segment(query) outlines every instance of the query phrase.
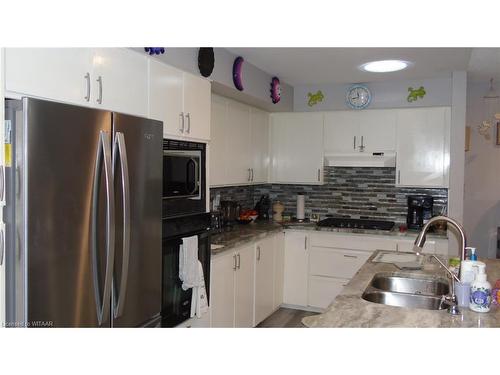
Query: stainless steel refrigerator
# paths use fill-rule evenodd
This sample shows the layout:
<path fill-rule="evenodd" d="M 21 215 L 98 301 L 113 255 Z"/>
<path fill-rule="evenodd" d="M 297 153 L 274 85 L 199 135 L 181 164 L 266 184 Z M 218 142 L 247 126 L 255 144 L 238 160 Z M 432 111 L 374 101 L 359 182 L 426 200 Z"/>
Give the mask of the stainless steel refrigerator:
<path fill-rule="evenodd" d="M 9 326 L 100 327 L 130 327 L 154 325 L 159 318 L 161 305 L 162 122 L 106 111 L 27 98 L 20 100 L 6 100 L 6 144 L 7 148 L 6 181 L 7 205 L 4 214 L 6 218 L 6 286 L 6 317 Z"/>

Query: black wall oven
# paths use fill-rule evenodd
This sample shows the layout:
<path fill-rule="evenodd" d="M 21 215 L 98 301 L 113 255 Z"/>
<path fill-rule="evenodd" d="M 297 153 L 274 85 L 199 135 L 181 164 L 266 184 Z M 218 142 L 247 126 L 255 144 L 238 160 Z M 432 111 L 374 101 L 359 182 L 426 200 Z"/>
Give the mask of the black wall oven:
<path fill-rule="evenodd" d="M 171 217 L 206 212 L 206 145 L 202 143 L 165 139 L 163 140 L 163 217 Z"/>
<path fill-rule="evenodd" d="M 162 327 L 174 327 L 190 318 L 192 292 L 191 288 L 185 291 L 182 288 L 182 283 L 179 277 L 179 247 L 182 243 L 182 238 L 197 235 L 198 237 L 198 258 L 202 264 L 208 301 L 210 302 L 210 259 L 211 255 L 210 240 L 210 233 L 211 217 L 209 213 L 190 215 L 180 217 L 163 219 L 162 262 Z"/>

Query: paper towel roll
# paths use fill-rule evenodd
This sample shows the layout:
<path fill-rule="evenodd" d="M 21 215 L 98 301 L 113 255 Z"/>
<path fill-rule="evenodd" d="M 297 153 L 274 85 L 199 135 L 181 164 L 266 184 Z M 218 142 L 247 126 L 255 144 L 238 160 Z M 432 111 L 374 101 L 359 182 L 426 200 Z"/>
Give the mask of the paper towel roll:
<path fill-rule="evenodd" d="M 305 196 L 302 194 L 298 194 L 297 197 L 297 210 L 296 214 L 297 220 L 304 220 L 305 218 Z"/>

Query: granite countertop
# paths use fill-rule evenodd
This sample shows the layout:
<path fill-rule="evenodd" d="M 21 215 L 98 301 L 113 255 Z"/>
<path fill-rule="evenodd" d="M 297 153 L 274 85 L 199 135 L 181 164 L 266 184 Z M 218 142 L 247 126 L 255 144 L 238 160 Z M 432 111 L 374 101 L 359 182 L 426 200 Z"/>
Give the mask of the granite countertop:
<path fill-rule="evenodd" d="M 256 221 L 249 224 L 236 224 L 228 231 L 226 230 L 219 234 L 212 235 L 211 242 L 214 245 L 221 245 L 224 247 L 213 249 L 211 250 L 212 255 L 216 255 L 236 247 L 252 242 L 257 241 L 268 236 L 268 235 L 282 231 L 284 229 L 282 225 L 272 222 L 261 221 L 263 222 Z"/>
<path fill-rule="evenodd" d="M 236 224 L 232 226 L 230 230 L 225 229 L 222 233 L 212 235 L 212 244 L 221 246 L 223 247 L 212 248 L 212 255 L 216 255 L 236 247 L 252 242 L 257 241 L 271 234 L 287 229 L 297 230 L 318 231 L 341 233 L 377 235 L 408 237 L 413 238 L 418 235 L 418 231 L 408 231 L 400 234 L 397 224 L 392 231 L 358 229 L 338 228 L 318 227 L 315 222 L 288 222 L 278 223 L 271 221 L 257 221 L 249 224 Z M 428 233 L 427 238 L 442 238 L 447 239 L 446 234 L 442 234 Z"/>
<path fill-rule="evenodd" d="M 380 251 L 376 251 L 367 261 L 330 305 L 324 313 L 304 318 L 301 322 L 308 327 L 453 327 L 500 327 L 500 307 L 492 305 L 490 312 L 486 313 L 477 313 L 465 308 L 460 308 L 461 314 L 456 316 L 451 315 L 445 310 L 430 310 L 396 307 L 365 301 L 361 296 L 375 274 L 381 272 L 389 272 L 402 273 L 395 265 L 386 263 L 372 263 L 371 261 Z M 426 256 L 423 271 L 404 271 L 405 274 L 445 276 L 445 272 L 431 256 Z M 488 259 L 479 259 L 486 263 L 489 282 L 494 285 L 495 281 L 500 278 L 500 260 Z"/>
<path fill-rule="evenodd" d="M 396 223 L 393 229 L 388 231 L 384 230 L 357 229 L 345 228 L 319 227 L 313 222 L 285 222 L 280 224 L 286 229 L 301 230 L 311 230 L 341 233 L 366 234 L 392 236 L 416 238 L 421 231 L 415 230 L 408 230 L 404 232 L 399 232 L 399 224 Z M 429 232 L 425 235 L 429 238 L 436 238 L 447 239 L 447 235 L 446 232 L 442 232 L 438 233 Z"/>

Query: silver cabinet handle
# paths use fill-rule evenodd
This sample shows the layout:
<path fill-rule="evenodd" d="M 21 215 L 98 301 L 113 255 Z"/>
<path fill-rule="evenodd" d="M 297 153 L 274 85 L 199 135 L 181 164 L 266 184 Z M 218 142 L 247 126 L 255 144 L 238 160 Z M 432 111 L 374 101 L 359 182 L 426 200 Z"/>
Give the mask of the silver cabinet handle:
<path fill-rule="evenodd" d="M 0 266 L 2 266 L 3 265 L 5 250 L 4 230 L 4 225 L 2 223 L 2 226 L 0 230 Z"/>
<path fill-rule="evenodd" d="M 318 183 L 320 180 L 321 169 L 318 169 L 317 177 Z"/>
<path fill-rule="evenodd" d="M 84 77 L 86 81 L 86 87 L 87 93 L 84 98 L 88 103 L 90 100 L 90 88 L 91 90 L 90 83 L 90 74 L 87 72 Z"/>
<path fill-rule="evenodd" d="M 238 260 L 237 264 L 237 268 L 240 269 L 241 267 L 241 258 L 239 252 L 237 255 L 237 260 Z"/>
<path fill-rule="evenodd" d="M 249 168 L 247 169 L 248 173 L 247 181 L 251 181 L 251 169 Z"/>
<path fill-rule="evenodd" d="M 237 268 L 237 261 L 236 256 L 237 258 L 236 254 L 234 255 L 233 256 L 233 270 L 236 270 Z"/>
<path fill-rule="evenodd" d="M 98 104 L 102 104 L 103 95 L 103 91 L 102 78 L 100 75 L 97 80 L 97 81 L 99 85 L 99 92 L 98 96 L 97 101 Z"/>
<path fill-rule="evenodd" d="M 5 194 L 5 169 L 4 165 L 0 165 L 0 202 L 4 202 Z"/>
<path fill-rule="evenodd" d="M 254 171 L 252 167 L 251 172 L 251 180 L 253 183 L 254 179 Z"/>
<path fill-rule="evenodd" d="M 361 145 L 359 147 L 360 152 L 363 152 L 365 147 L 364 144 L 364 136 L 361 136 Z"/>
<path fill-rule="evenodd" d="M 260 246 L 257 246 L 257 261 L 260 261 L 261 257 L 261 250 Z"/>
<path fill-rule="evenodd" d="M 114 185 L 112 180 L 111 157 L 111 148 L 107 133 L 101 130 L 99 136 L 94 173 L 92 204 L 92 210 L 91 243 L 92 263 L 95 303 L 96 301 L 98 324 L 101 325 L 108 318 L 110 303 L 114 257 L 115 226 L 114 217 Z M 99 201 L 99 192 L 101 165 L 104 165 L 106 191 L 106 199 L 107 203 L 106 210 L 106 261 L 104 285 L 104 292 L 101 299 L 99 284 L 99 278 L 97 272 L 98 268 L 97 249 L 97 228 Z"/>
<path fill-rule="evenodd" d="M 354 136 L 353 147 L 353 149 L 356 149 L 356 136 Z"/>
<path fill-rule="evenodd" d="M 348 258 L 352 258 L 356 259 L 359 257 L 352 255 L 343 254 L 344 257 Z"/>
<path fill-rule="evenodd" d="M 184 132 L 185 126 L 185 122 L 184 113 L 182 112 L 181 111 L 180 115 L 179 115 L 181 120 L 180 123 L 179 131 L 182 133 Z"/>
<path fill-rule="evenodd" d="M 304 241 L 304 249 L 307 250 L 307 236 L 305 236 Z"/>
<path fill-rule="evenodd" d="M 190 113 L 187 113 L 186 116 L 187 120 L 187 124 L 186 133 L 189 134 L 190 132 L 191 126 Z"/>
<path fill-rule="evenodd" d="M 116 289 L 116 283 L 113 276 L 113 290 L 114 318 L 120 317 L 123 313 L 126 295 L 129 266 L 130 250 L 130 189 L 128 163 L 125 139 L 123 132 L 116 132 L 113 150 L 113 159 L 112 163 L 113 181 L 117 178 L 116 173 L 117 154 L 120 159 L 121 174 L 120 178 L 122 187 L 123 224 L 122 242 L 123 244 L 122 253 L 122 267 L 119 291 L 119 296 Z"/>
<path fill-rule="evenodd" d="M 398 170 L 398 178 L 397 179 L 399 185 L 400 182 L 400 170 Z"/>

